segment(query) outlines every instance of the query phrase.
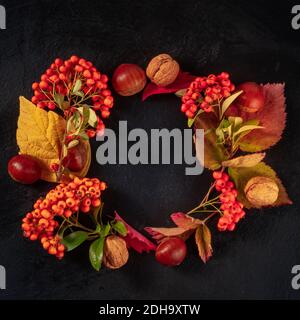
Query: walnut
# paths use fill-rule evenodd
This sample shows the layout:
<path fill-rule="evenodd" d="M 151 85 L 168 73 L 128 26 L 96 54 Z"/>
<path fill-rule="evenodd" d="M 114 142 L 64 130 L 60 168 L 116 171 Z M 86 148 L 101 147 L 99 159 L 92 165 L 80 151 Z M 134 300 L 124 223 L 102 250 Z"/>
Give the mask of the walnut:
<path fill-rule="evenodd" d="M 106 267 L 112 269 L 118 269 L 125 265 L 127 263 L 129 256 L 126 243 L 123 239 L 117 236 L 113 235 L 110 236 L 105 239 L 104 251 L 103 262 Z"/>
<path fill-rule="evenodd" d="M 154 83 L 159 86 L 166 86 L 174 82 L 178 75 L 180 69 L 179 65 L 177 61 L 173 60 L 171 56 L 167 54 L 160 54 L 152 59 L 148 65 L 146 71 L 146 73 L 149 79 Z"/>
<path fill-rule="evenodd" d="M 279 190 L 277 183 L 272 179 L 268 177 L 261 176 L 257 176 L 250 179 L 247 183 L 244 189 L 245 194 L 249 202 L 253 205 L 258 208 L 264 206 L 272 205 L 278 198 Z"/>

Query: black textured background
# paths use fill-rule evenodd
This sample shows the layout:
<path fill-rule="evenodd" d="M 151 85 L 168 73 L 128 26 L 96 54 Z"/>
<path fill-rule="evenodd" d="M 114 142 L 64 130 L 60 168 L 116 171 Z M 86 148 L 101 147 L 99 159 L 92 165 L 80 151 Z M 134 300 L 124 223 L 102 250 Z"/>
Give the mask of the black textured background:
<path fill-rule="evenodd" d="M 0 0 L 7 10 L 7 30 L 0 30 L 0 135 L 1 139 L 0 206 L 0 264 L 5 266 L 7 271 L 7 290 L 0 290 L 0 299 L 18 298 L 65 299 L 180 299 L 201 299 L 300 298 L 300 293 L 291 288 L 291 267 L 300 263 L 300 236 L 299 189 L 300 157 L 299 127 L 300 109 L 300 31 L 291 30 L 291 2 L 243 1 L 60 1 Z M 163 267 L 155 262 L 153 255 L 139 255 L 131 251 L 131 260 L 123 269 L 116 271 L 103 270 L 96 274 L 89 265 L 86 246 L 69 254 L 60 262 L 49 256 L 36 244 L 25 241 L 21 236 L 20 223 L 23 215 L 30 210 L 35 199 L 51 187 L 42 181 L 33 186 L 23 186 L 12 181 L 6 172 L 7 160 L 17 153 L 15 134 L 18 111 L 18 95 L 31 96 L 31 85 L 57 56 L 66 58 L 75 53 L 92 61 L 101 71 L 111 75 L 115 67 L 121 63 L 132 62 L 145 67 L 150 58 L 162 52 L 168 52 L 180 62 L 182 69 L 199 75 L 229 70 L 235 83 L 250 80 L 261 82 L 286 82 L 288 120 L 284 136 L 280 143 L 267 152 L 267 160 L 278 172 L 294 202 L 293 206 L 265 210 L 261 212 L 251 211 L 233 234 L 213 232 L 214 256 L 206 266 L 198 259 L 194 243 L 189 244 L 189 257 L 181 267 L 172 269 Z M 146 225 L 164 225 L 168 223 L 168 214 L 174 211 L 186 210 L 194 206 L 205 193 L 210 178 L 207 171 L 201 176 L 187 177 L 182 166 L 99 166 L 94 160 L 89 175 L 105 179 L 110 187 L 105 197 L 108 207 L 117 209 L 132 225 L 141 230 Z M 119 120 L 128 120 L 128 128 L 185 128 L 186 120 L 179 110 L 179 100 L 172 95 L 153 97 L 143 103 L 139 95 L 127 98 L 117 97 L 108 127 L 116 128 Z M 93 155 L 98 143 L 93 143 Z"/>

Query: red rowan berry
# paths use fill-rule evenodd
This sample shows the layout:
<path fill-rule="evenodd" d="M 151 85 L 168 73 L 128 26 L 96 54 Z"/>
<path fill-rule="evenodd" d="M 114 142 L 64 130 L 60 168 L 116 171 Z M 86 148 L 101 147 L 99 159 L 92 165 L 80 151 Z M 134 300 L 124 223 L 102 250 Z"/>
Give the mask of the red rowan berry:
<path fill-rule="evenodd" d="M 38 90 L 39 86 L 39 83 L 38 82 L 34 82 L 32 85 L 32 89 L 34 90 Z"/>
<path fill-rule="evenodd" d="M 49 219 L 51 217 L 51 213 L 46 209 L 43 209 L 41 212 L 41 216 L 46 219 Z"/>
<path fill-rule="evenodd" d="M 75 204 L 75 200 L 72 198 L 67 198 L 66 201 L 66 205 L 70 208 L 72 208 Z"/>
<path fill-rule="evenodd" d="M 53 246 L 50 246 L 48 250 L 49 254 L 54 255 L 58 254 L 57 253 L 57 249 L 52 245 Z"/>
<path fill-rule="evenodd" d="M 93 207 L 97 207 L 100 206 L 101 202 L 101 200 L 99 199 L 95 199 L 93 200 L 92 201 L 92 205 Z"/>
<path fill-rule="evenodd" d="M 34 241 L 38 239 L 38 235 L 34 233 L 35 234 L 31 234 L 29 238 L 31 241 Z"/>
<path fill-rule="evenodd" d="M 80 209 L 83 213 L 88 213 L 90 210 L 90 206 L 81 206 Z"/>
<path fill-rule="evenodd" d="M 72 55 L 74 56 L 71 56 L 70 61 L 71 59 L 71 62 L 75 64 L 76 63 L 77 63 L 79 59 L 76 55 Z"/>
<path fill-rule="evenodd" d="M 220 179 L 221 179 L 222 175 L 222 172 L 220 171 L 214 171 L 213 174 L 213 178 L 217 180 Z"/>
<path fill-rule="evenodd" d="M 68 209 L 67 208 L 64 212 L 64 216 L 67 218 L 68 218 L 72 215 L 72 211 Z M 78 210 L 73 210 L 76 211 Z"/>
<path fill-rule="evenodd" d="M 91 199 L 89 198 L 85 198 L 82 200 L 82 204 L 80 205 L 88 207 L 91 205 Z"/>
<path fill-rule="evenodd" d="M 100 185 L 100 190 L 103 191 L 107 188 L 107 184 L 105 182 L 101 182 Z"/>

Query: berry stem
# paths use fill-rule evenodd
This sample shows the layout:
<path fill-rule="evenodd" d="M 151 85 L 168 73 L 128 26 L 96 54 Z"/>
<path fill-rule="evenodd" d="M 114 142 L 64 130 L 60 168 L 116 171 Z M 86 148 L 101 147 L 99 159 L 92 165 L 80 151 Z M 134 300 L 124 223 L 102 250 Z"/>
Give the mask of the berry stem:
<path fill-rule="evenodd" d="M 216 211 L 214 212 L 207 217 L 203 220 L 203 223 L 205 223 L 215 215 L 218 213 Z"/>

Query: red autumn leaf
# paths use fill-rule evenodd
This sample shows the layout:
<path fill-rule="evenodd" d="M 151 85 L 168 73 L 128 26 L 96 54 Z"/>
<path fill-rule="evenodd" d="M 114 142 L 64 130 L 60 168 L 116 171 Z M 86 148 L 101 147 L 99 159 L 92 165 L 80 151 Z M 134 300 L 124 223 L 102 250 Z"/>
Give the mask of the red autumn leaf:
<path fill-rule="evenodd" d="M 160 94 L 172 93 L 177 92 L 177 91 L 182 89 L 186 89 L 190 84 L 196 77 L 186 72 L 180 72 L 176 79 L 173 83 L 169 85 L 164 87 L 160 87 L 155 84 L 151 82 L 149 82 L 143 92 L 142 101 L 144 101 L 150 96 Z"/>
<path fill-rule="evenodd" d="M 195 219 L 181 212 L 176 212 L 178 213 L 174 213 L 170 216 L 172 220 L 177 226 L 187 230 L 189 230 L 197 228 L 201 222 L 199 219 Z"/>
<path fill-rule="evenodd" d="M 164 238 L 169 237 L 179 237 L 183 239 L 184 241 L 188 239 L 193 232 L 193 230 L 191 229 L 186 229 L 178 227 L 166 228 L 160 228 L 146 227 L 145 229 L 152 237 L 152 238 L 158 242 L 161 242 Z"/>
<path fill-rule="evenodd" d="M 208 227 L 204 224 L 201 224 L 197 229 L 195 233 L 195 239 L 198 249 L 199 255 L 203 262 L 206 263 L 212 255 L 211 237 L 211 233 Z"/>
<path fill-rule="evenodd" d="M 148 227 L 144 229 L 154 238 L 152 239 L 154 239 L 159 242 L 166 237 L 179 237 L 183 239 L 183 240 L 187 240 L 193 232 L 201 223 L 200 219 L 196 219 L 192 218 L 181 212 L 176 212 L 178 213 L 174 213 L 170 216 L 172 220 L 177 226 L 178 227 L 164 228 L 158 228 Z"/>
<path fill-rule="evenodd" d="M 115 212 L 115 217 L 117 221 L 120 221 L 124 223 L 127 229 L 127 234 L 124 238 L 128 247 L 128 248 L 132 248 L 136 251 L 140 253 L 144 252 L 148 252 L 152 250 L 156 250 L 156 245 L 154 244 L 140 233 L 133 228 L 129 225 L 121 218 L 117 212 Z"/>
<path fill-rule="evenodd" d="M 265 97 L 265 104 L 263 109 L 256 113 L 249 113 L 241 112 L 235 105 L 229 108 L 227 115 L 240 116 L 246 121 L 248 120 L 255 119 L 259 120 L 259 125 L 264 127 L 262 129 L 254 130 L 241 139 L 240 147 L 243 151 L 252 152 L 256 152 L 264 150 L 276 144 L 280 140 L 285 127 L 286 117 L 285 107 L 284 84 L 279 83 L 275 84 L 269 84 L 263 85 L 263 89 Z"/>

